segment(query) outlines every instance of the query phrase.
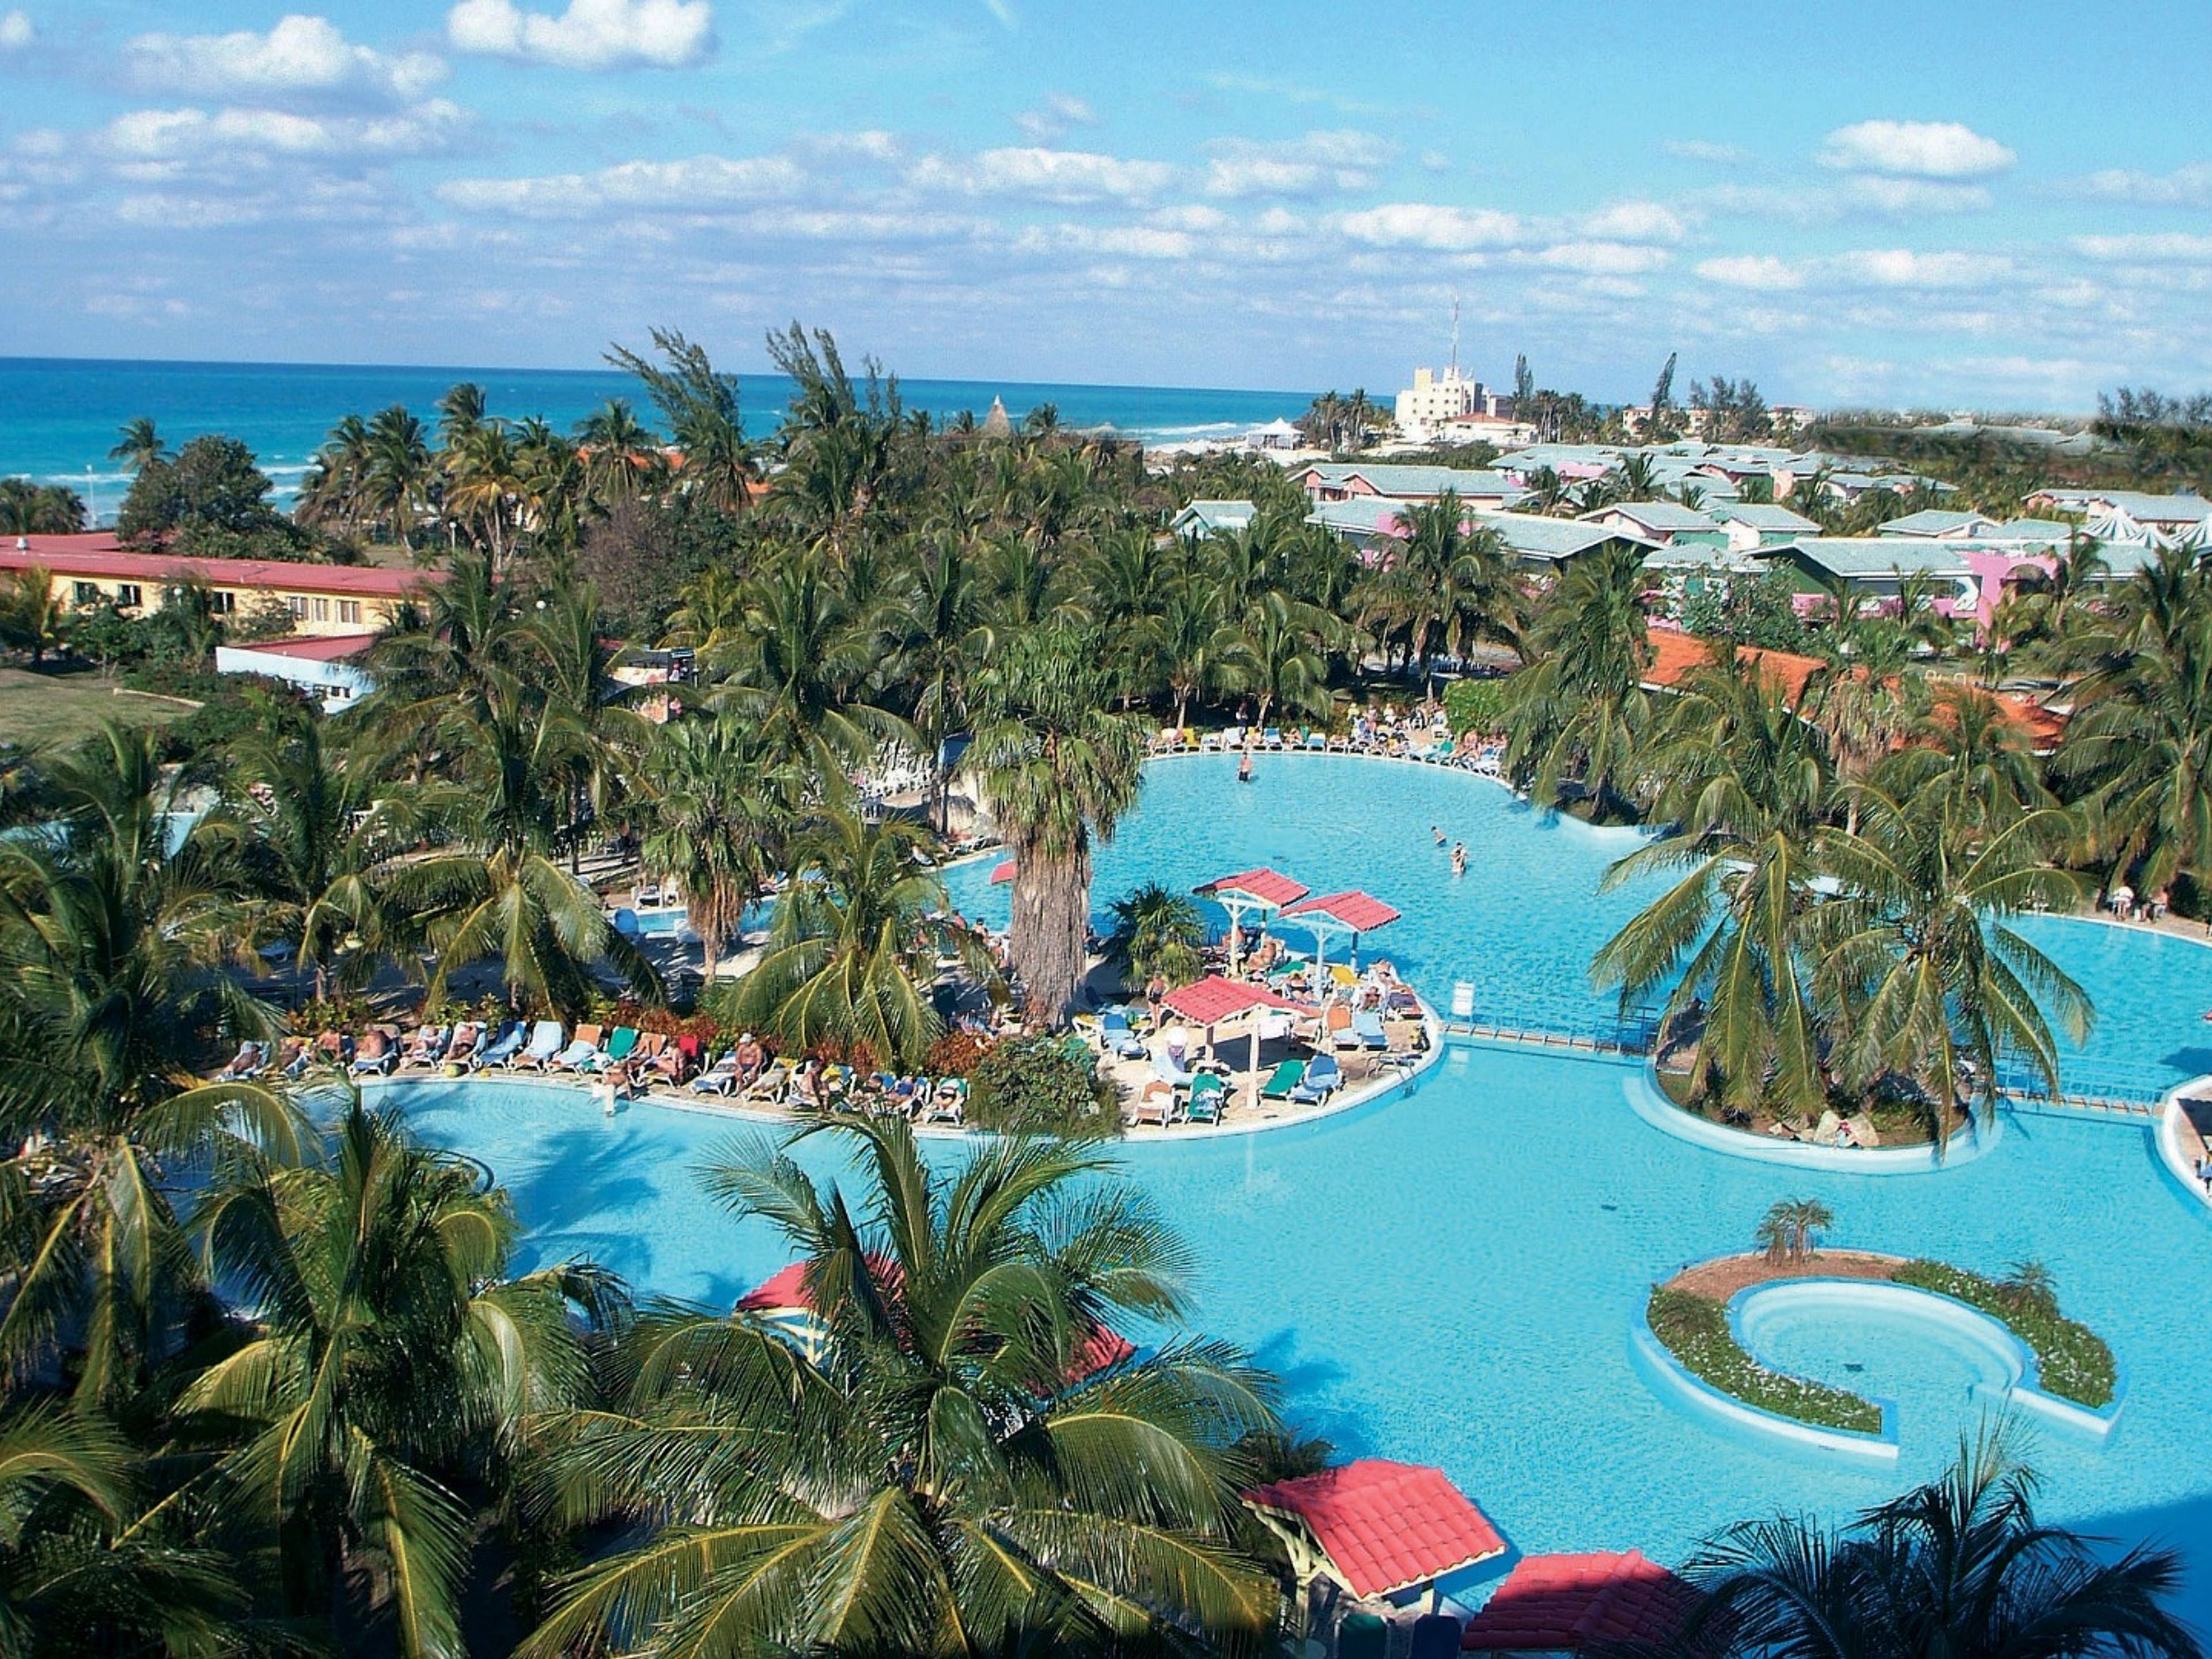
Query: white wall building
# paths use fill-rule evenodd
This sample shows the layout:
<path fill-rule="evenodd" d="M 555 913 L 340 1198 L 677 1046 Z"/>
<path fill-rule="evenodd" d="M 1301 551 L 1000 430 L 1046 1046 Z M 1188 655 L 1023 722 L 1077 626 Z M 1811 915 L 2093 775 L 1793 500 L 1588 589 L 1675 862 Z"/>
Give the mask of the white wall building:
<path fill-rule="evenodd" d="M 1415 369 L 1413 385 L 1397 393 L 1395 410 L 1395 422 L 1402 437 L 1420 444 L 1436 440 L 1448 423 L 1479 416 L 1489 420 L 1504 419 L 1504 401 L 1478 381 L 1462 377 L 1455 363 L 1440 374 L 1428 367 Z"/>

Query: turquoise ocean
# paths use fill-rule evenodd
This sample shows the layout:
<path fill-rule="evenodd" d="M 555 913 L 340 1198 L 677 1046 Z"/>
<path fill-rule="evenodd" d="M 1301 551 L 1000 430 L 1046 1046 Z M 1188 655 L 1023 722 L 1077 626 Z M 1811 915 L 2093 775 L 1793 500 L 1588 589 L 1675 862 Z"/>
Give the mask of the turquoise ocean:
<path fill-rule="evenodd" d="M 269 364 L 0 357 L 0 474 L 70 484 L 103 522 L 112 515 L 129 478 L 106 457 L 121 424 L 149 415 L 172 446 L 209 431 L 234 435 L 255 451 L 282 499 L 289 499 L 331 427 L 348 412 L 367 416 L 397 403 L 433 420 L 436 398 L 459 380 L 483 385 L 492 414 L 512 418 L 538 416 L 565 432 L 610 398 L 629 398 L 649 425 L 656 418 L 638 382 L 618 370 L 549 370 L 455 367 Z M 904 404 L 942 416 L 972 410 L 980 419 L 997 395 L 1017 422 L 1036 405 L 1054 404 L 1064 427 L 1109 429 L 1154 442 L 1225 435 L 1304 410 L 1309 392 L 902 379 Z M 740 398 L 748 434 L 764 438 L 778 426 L 792 387 L 780 374 L 741 374 Z"/>

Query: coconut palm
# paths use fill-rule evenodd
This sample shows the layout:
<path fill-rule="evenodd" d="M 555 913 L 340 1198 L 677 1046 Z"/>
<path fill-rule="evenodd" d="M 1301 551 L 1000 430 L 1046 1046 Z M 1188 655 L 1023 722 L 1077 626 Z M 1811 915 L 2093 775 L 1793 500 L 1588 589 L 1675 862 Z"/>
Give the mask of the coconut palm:
<path fill-rule="evenodd" d="M 1649 658 L 1648 631 L 1641 599 L 1646 581 L 1640 549 L 1614 543 L 1573 561 L 1549 595 L 1529 636 L 1531 666 L 1509 681 L 1507 769 L 1536 799 L 1549 805 L 1571 786 L 1603 817 L 1626 816 L 1649 699 L 1641 685 Z"/>
<path fill-rule="evenodd" d="M 869 762 L 879 743 L 912 735 L 902 721 L 872 700 L 872 682 L 884 659 L 878 619 L 857 613 L 829 568 L 818 556 L 799 554 L 752 583 L 741 635 L 713 650 L 708 665 L 726 676 L 714 693 L 716 702 L 753 720 L 781 756 L 807 760 L 830 781 Z"/>
<path fill-rule="evenodd" d="M 1834 1227 L 1835 1218 L 1832 1211 L 1822 1202 L 1815 1199 L 1779 1200 L 1764 1215 L 1754 1234 L 1754 1242 L 1762 1248 L 1771 1263 L 1798 1262 L 1818 1251 L 1820 1235 Z"/>
<path fill-rule="evenodd" d="M 702 941 L 705 973 L 712 980 L 720 957 L 737 935 L 741 917 L 781 866 L 782 848 L 799 813 L 805 775 L 771 754 L 755 727 L 736 716 L 726 714 L 678 719 L 662 726 L 642 756 L 640 781 L 648 811 L 639 855 L 646 872 L 676 882 L 684 896 L 688 923 Z"/>
<path fill-rule="evenodd" d="M 1168 599 L 1159 621 L 1158 646 L 1168 690 L 1175 702 L 1175 730 L 1184 729 L 1193 702 L 1202 703 L 1245 685 L 1250 661 L 1243 632 L 1227 616 L 1220 590 L 1209 582 L 1194 581 L 1178 585 Z"/>
<path fill-rule="evenodd" d="M 839 1122 L 832 1130 L 853 1157 L 849 1181 L 816 1186 L 787 1156 L 731 1158 L 708 1170 L 708 1188 L 738 1219 L 768 1224 L 804 1264 L 821 1340 L 811 1361 L 760 1321 L 679 1313 L 641 1320 L 632 1339 L 627 1393 L 613 1409 L 580 1420 L 560 1460 L 562 1518 L 647 1523 L 655 1530 L 580 1571 L 524 1653 L 544 1659 L 606 1643 L 672 1656 L 763 1652 L 1093 1655 L 1254 1644 L 1271 1622 L 1278 1592 L 1233 1544 L 1238 1490 L 1253 1474 L 1236 1444 L 1249 1431 L 1273 1431 L 1273 1385 L 1229 1349 L 1176 1341 L 1098 1370 L 1097 1332 L 1124 1315 L 1171 1320 L 1180 1312 L 1185 1255 L 1139 1194 L 1111 1180 L 1096 1155 L 1055 1140 L 1005 1140 L 947 1171 L 926 1164 L 903 1123 Z"/>
<path fill-rule="evenodd" d="M 1695 1093 L 1717 1097 L 1731 1111 L 1818 1109 L 1825 1097 L 1817 1006 L 1806 930 L 1815 902 L 1814 841 L 1826 807 L 1833 773 L 1818 731 L 1798 718 L 1783 688 L 1753 662 L 1730 655 L 1686 679 L 1664 714 L 1647 763 L 1657 790 L 1657 814 L 1676 827 L 1613 866 L 1606 886 L 1663 872 L 1685 872 L 1600 949 L 1591 971 L 1598 984 L 1619 984 L 1625 1005 L 1668 985 L 1664 1022 L 1672 1028 L 1701 1011 Z"/>
<path fill-rule="evenodd" d="M 209 1273 L 237 1288 L 250 1307 L 178 1398 L 185 1433 L 216 1425 L 235 1443 L 193 1477 L 175 1501 L 204 1493 L 217 1503 L 227 1526 L 276 1552 L 288 1613 L 320 1613 L 367 1591 L 374 1614 L 388 1618 L 399 1652 L 413 1656 L 462 1655 L 458 1601 L 474 1519 L 457 1489 L 461 1481 L 497 1493 L 547 1414 L 574 1407 L 586 1395 L 588 1371 L 580 1321 L 600 1322 L 620 1306 L 615 1285 L 599 1271 L 571 1264 L 510 1279 L 507 1262 L 518 1231 L 502 1194 L 478 1192 L 477 1169 L 459 1157 L 410 1144 L 393 1116 L 375 1115 L 355 1102 L 338 1127 L 329 1163 L 293 1167 L 256 1159 L 215 1188 L 195 1218 Z"/>
<path fill-rule="evenodd" d="M 403 406 L 395 404 L 371 418 L 367 427 L 367 471 L 362 482 L 363 506 L 380 520 L 389 526 L 394 541 L 408 546 L 416 522 L 428 509 L 435 472 L 424 429 L 420 420 Z"/>
<path fill-rule="evenodd" d="M 0 1143 L 18 1150 L 0 1167 L 0 1234 L 20 1271 L 0 1322 L 0 1364 L 21 1370 L 76 1348 L 80 1399 L 107 1399 L 173 1344 L 167 1315 L 189 1280 L 166 1184 L 169 1174 L 223 1141 L 248 1139 L 284 1153 L 301 1144 L 304 1127 L 288 1101 L 256 1085 L 194 1086 L 193 1073 L 221 1033 L 267 1040 L 278 1018 L 226 970 L 240 951 L 247 890 L 221 832 L 202 825 L 175 839 L 177 782 L 164 783 L 154 737 L 109 728 L 84 752 L 47 766 L 47 833 L 0 839 Z"/>
<path fill-rule="evenodd" d="M 1150 881 L 1111 904 L 1115 926 L 1106 945 L 1109 954 L 1122 963 L 1132 979 L 1147 982 L 1158 976 L 1176 985 L 1197 978 L 1200 965 L 1199 949 L 1206 940 L 1202 918 L 1190 897 Z"/>
<path fill-rule="evenodd" d="M 1139 784 L 1145 739 L 1132 720 L 1112 713 L 1113 678 L 1092 635 L 1063 625 L 1013 638 L 977 681 L 975 738 L 964 759 L 1016 860 L 1009 951 L 1031 1014 L 1057 1023 L 1073 1001 L 1086 966 L 1093 841 L 1109 839 L 1121 817 L 1134 804 Z"/>
<path fill-rule="evenodd" d="M 444 500 L 451 520 L 489 559 L 494 574 L 503 571 L 520 526 L 516 507 L 524 497 L 527 482 L 521 457 L 507 428 L 495 422 L 472 428 L 446 451 L 443 459 L 447 477 Z"/>
<path fill-rule="evenodd" d="M 126 421 L 118 429 L 118 440 L 107 453 L 107 459 L 124 465 L 135 473 L 143 471 L 149 465 L 173 459 L 172 452 L 157 430 L 154 417 L 142 415 Z"/>
<path fill-rule="evenodd" d="M 1424 678 L 1438 651 L 1464 656 L 1480 642 L 1520 647 L 1523 599 L 1510 555 L 1495 528 L 1473 523 L 1454 492 L 1445 491 L 1434 501 L 1405 509 L 1409 534 L 1393 551 L 1391 561 L 1367 583 L 1371 614 L 1404 641 L 1408 660 Z"/>
<path fill-rule="evenodd" d="M 577 425 L 574 436 L 585 459 L 585 477 L 590 489 L 602 501 L 623 499 L 640 494 L 661 463 L 659 438 L 642 424 L 626 399 L 611 398 Z"/>
<path fill-rule="evenodd" d="M 760 962 L 724 994 L 728 1021 L 769 1031 L 795 1049 L 828 1045 L 866 1053 L 875 1064 L 915 1067 L 943 1028 L 930 994 L 940 954 L 956 954 L 986 977 L 991 970 L 971 934 L 951 924 L 942 883 L 915 858 L 924 839 L 914 826 L 898 822 L 872 825 L 851 814 L 839 813 L 793 840 L 787 854 L 793 875 L 779 900 Z"/>
<path fill-rule="evenodd" d="M 1256 725 L 1267 726 L 1272 710 L 1287 714 L 1326 714 L 1330 705 L 1326 665 L 1316 645 L 1328 629 L 1328 619 L 1314 608 L 1292 600 L 1279 592 L 1261 594 L 1238 622 L 1237 672 L 1243 686 L 1259 696 Z"/>
<path fill-rule="evenodd" d="M 2166 1607 L 2181 1583 L 2181 1560 L 2173 1552 L 2139 1547 L 2116 1554 L 2096 1540 L 2038 1521 L 2033 1506 L 2036 1477 L 2011 1456 L 2001 1437 L 1984 1433 L 1943 1476 L 1863 1514 L 1849 1528 L 1832 1532 L 1803 1516 L 1740 1523 L 1700 1546 L 1682 1570 L 1705 1598 L 1667 1652 L 1727 1656 L 1794 1655 L 1804 1659 L 1895 1659 L 1896 1656 L 1945 1654 L 1981 1659 L 2030 1654 L 2078 1656 L 2078 1659 L 2200 1659 L 2197 1638 Z"/>
<path fill-rule="evenodd" d="M 2054 1018 L 2076 1042 L 2086 1036 L 2094 1012 L 2084 992 L 2049 957 L 2004 924 L 2024 911 L 2071 908 L 2081 898 L 2080 881 L 2051 860 L 2074 830 L 2069 817 L 2053 808 L 2027 811 L 1991 832 L 1944 799 L 1942 784 L 1917 795 L 1897 798 L 1868 785 L 1850 786 L 1859 805 L 1857 834 L 1832 831 L 1821 837 L 1817 856 L 1841 884 L 1840 896 L 1822 906 L 1818 946 L 1822 1003 L 1832 1011 L 1833 1064 L 1845 1086 L 1865 1092 L 1891 1079 L 1904 1081 L 1939 1147 L 1966 1103 L 1992 1116 L 2008 1063 L 2024 1062 L 2047 1094 L 2059 1088 Z"/>
<path fill-rule="evenodd" d="M 0 641 L 27 653 L 33 668 L 41 665 L 46 654 L 61 645 L 70 614 L 58 596 L 50 569 L 35 564 L 14 572 L 0 592 Z"/>
<path fill-rule="evenodd" d="M 1930 713 L 1917 723 L 1917 742 L 1900 749 L 1881 764 L 1877 778 L 1891 794 L 1936 800 L 1976 830 L 1989 832 L 2001 828 L 2027 811 L 2050 808 L 2057 804 L 2045 785 L 2030 734 L 2006 706 L 1979 688 L 1953 684 L 1934 690 Z"/>
<path fill-rule="evenodd" d="M 949 742 L 966 723 L 968 686 L 994 646 L 996 637 L 986 620 L 986 593 L 965 545 L 948 539 L 918 548 L 912 576 L 891 613 L 890 629 L 899 646 L 901 666 L 913 685 L 913 720 L 932 779 L 933 820 L 940 836 L 949 830 L 950 789 L 954 766 L 949 757 Z"/>

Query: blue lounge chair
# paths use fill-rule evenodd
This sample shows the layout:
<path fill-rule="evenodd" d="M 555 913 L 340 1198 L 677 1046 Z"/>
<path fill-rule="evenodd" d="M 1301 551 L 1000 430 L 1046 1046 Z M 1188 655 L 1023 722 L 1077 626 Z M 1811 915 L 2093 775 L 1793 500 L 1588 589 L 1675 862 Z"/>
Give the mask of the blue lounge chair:
<path fill-rule="evenodd" d="M 1119 1058 L 1142 1058 L 1148 1053 L 1144 1045 L 1136 1036 L 1125 1012 L 1118 1008 L 1109 1008 L 1102 1015 L 1100 1029 L 1102 1042 L 1107 1052 Z"/>
<path fill-rule="evenodd" d="M 533 1026 L 528 1043 L 507 1063 L 512 1067 L 541 1071 L 562 1050 L 565 1037 L 564 1029 L 558 1021 L 541 1020 Z"/>
<path fill-rule="evenodd" d="M 1179 1064 L 1164 1049 L 1152 1059 L 1155 1079 L 1178 1089 L 1188 1087 L 1196 1074 Z"/>
<path fill-rule="evenodd" d="M 594 1023 L 578 1027 L 574 1038 L 567 1047 L 544 1062 L 545 1070 L 580 1070 L 594 1065 L 599 1054 L 602 1028 Z"/>
<path fill-rule="evenodd" d="M 372 1053 L 366 1039 L 358 1048 L 349 1069 L 352 1074 L 358 1076 L 388 1074 L 398 1066 L 401 1057 L 401 1045 L 396 1028 L 380 1024 L 370 1028 L 370 1032 L 381 1039 L 383 1046 L 381 1053 Z"/>
<path fill-rule="evenodd" d="M 1355 1012 L 1352 1032 L 1361 1048 L 1370 1049 L 1384 1049 L 1388 1048 L 1388 1039 L 1380 1012 L 1372 1010 L 1360 1010 Z"/>
<path fill-rule="evenodd" d="M 691 1080 L 689 1086 L 696 1092 L 726 1096 L 735 1090 L 738 1079 L 738 1062 L 733 1048 L 723 1054 L 710 1067 Z"/>
<path fill-rule="evenodd" d="M 522 1050 L 528 1035 L 520 1022 L 507 1021 L 493 1041 L 471 1059 L 471 1070 L 507 1066 Z"/>
<path fill-rule="evenodd" d="M 1296 1103 L 1310 1104 L 1322 1103 L 1343 1083 L 1343 1073 L 1333 1055 L 1323 1054 L 1316 1057 L 1306 1067 L 1302 1081 L 1290 1091 L 1290 1098 Z"/>

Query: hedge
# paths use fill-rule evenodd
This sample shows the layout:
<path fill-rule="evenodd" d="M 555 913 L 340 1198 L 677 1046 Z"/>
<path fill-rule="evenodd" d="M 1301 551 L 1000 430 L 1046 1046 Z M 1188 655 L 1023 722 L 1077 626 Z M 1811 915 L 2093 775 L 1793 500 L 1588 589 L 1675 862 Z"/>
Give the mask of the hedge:
<path fill-rule="evenodd" d="M 1956 1298 L 1999 1320 L 2035 1353 L 2039 1388 L 2045 1392 L 2095 1409 L 2110 1403 L 2117 1386 L 2117 1364 L 2109 1346 L 2093 1330 L 2061 1315 L 2054 1301 L 1943 1263 L 1918 1259 L 1899 1268 L 1893 1280 Z"/>

